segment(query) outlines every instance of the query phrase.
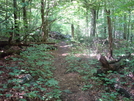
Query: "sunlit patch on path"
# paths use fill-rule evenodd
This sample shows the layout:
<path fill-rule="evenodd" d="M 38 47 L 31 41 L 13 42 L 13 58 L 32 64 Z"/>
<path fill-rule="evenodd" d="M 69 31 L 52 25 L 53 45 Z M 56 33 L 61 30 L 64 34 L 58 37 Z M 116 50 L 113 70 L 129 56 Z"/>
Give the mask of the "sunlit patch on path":
<path fill-rule="evenodd" d="M 71 49 L 70 45 L 66 45 L 66 43 L 64 42 L 62 42 L 58 44 L 58 49 L 54 51 L 53 52 L 54 58 L 55 56 L 53 67 L 57 68 L 56 69 L 54 72 L 54 78 L 58 81 L 59 81 L 60 90 L 62 91 L 61 100 L 64 101 L 95 101 L 94 97 L 90 95 L 92 95 L 93 94 L 88 94 L 91 92 L 83 91 L 82 88 L 84 85 L 83 79 L 81 79 L 81 75 L 78 73 L 73 72 L 67 73 L 66 74 L 67 68 L 69 64 L 67 64 L 67 60 L 65 59 L 66 57 L 71 55 L 70 52 L 70 47 Z M 85 58 L 89 58 L 90 56 L 91 55 L 83 54 L 75 54 L 74 56 L 77 58 L 81 57 L 81 56 Z"/>

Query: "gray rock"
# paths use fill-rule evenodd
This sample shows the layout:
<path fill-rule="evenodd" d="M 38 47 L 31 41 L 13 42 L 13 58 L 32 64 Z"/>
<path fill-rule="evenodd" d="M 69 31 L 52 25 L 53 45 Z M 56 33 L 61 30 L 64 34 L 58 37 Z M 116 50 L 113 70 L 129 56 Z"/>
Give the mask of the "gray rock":
<path fill-rule="evenodd" d="M 25 76 L 20 79 L 22 79 L 21 84 L 23 84 L 32 80 L 33 77 L 29 74 L 26 74 Z"/>

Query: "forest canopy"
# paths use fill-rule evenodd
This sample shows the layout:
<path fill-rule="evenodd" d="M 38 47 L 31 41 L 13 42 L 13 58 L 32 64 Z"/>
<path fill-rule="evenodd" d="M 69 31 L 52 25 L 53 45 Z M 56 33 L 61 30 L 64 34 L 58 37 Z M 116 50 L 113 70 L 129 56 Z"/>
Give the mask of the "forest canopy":
<path fill-rule="evenodd" d="M 59 32 L 65 34 L 69 34 L 77 40 L 79 36 L 86 36 L 93 37 L 91 36 L 100 37 L 104 37 L 104 38 L 108 37 L 108 25 L 112 26 L 111 27 L 111 32 L 113 37 L 123 39 L 132 40 L 133 35 L 134 31 L 134 24 L 133 26 L 134 20 L 133 16 L 134 14 L 134 6 L 133 8 L 134 3 L 133 0 L 111 0 L 113 1 L 107 0 L 12 0 L 14 1 L 8 0 L 2 0 L 0 5 L 1 7 L 0 21 L 1 39 L 8 37 L 8 39 L 11 35 L 12 32 L 13 34 L 13 40 L 24 41 L 28 40 L 28 36 L 31 36 L 35 35 L 37 41 L 46 41 L 48 37 L 48 32 L 53 31 Z M 109 24 L 107 21 L 107 17 L 111 20 Z"/>

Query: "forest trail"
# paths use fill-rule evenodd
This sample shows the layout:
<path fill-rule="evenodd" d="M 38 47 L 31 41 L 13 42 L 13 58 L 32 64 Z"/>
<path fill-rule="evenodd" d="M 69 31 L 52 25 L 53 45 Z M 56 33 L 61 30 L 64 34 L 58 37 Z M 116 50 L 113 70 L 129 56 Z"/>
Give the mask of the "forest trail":
<path fill-rule="evenodd" d="M 95 101 L 93 94 L 91 93 L 92 91 L 88 92 L 90 91 L 83 91 L 81 88 L 83 87 L 84 83 L 80 75 L 80 74 L 73 72 L 69 73 L 65 73 L 67 69 L 65 68 L 68 66 L 65 59 L 66 56 L 69 55 L 70 47 L 64 42 L 62 42 L 58 44 L 58 49 L 52 52 L 52 54 L 53 54 L 55 58 L 54 57 L 54 62 L 53 66 L 57 69 L 54 72 L 54 76 L 56 80 L 58 80 L 60 88 L 61 92 L 62 90 L 62 95 L 61 97 L 62 101 Z"/>

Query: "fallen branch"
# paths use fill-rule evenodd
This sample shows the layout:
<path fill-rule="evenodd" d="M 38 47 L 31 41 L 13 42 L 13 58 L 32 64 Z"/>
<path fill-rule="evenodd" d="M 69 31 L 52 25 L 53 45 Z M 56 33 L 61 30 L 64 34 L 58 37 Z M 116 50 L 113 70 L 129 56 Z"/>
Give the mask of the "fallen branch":
<path fill-rule="evenodd" d="M 37 45 L 44 44 L 51 44 L 49 45 L 54 44 L 56 43 L 52 42 L 42 42 L 30 43 L 27 44 L 23 43 L 10 43 L 10 45 L 8 41 L 0 41 L 0 47 L 2 47 L 3 49 L 3 47 L 8 45 L 9 46 L 32 46 L 32 44 L 39 44 Z"/>
<path fill-rule="evenodd" d="M 8 51 L 0 52 L 0 58 L 3 58 L 9 55 L 16 54 L 20 54 L 21 50 L 6 50 Z"/>
<path fill-rule="evenodd" d="M 102 55 L 100 55 L 98 59 L 102 65 L 102 69 L 108 71 L 109 70 L 116 71 L 120 69 L 120 67 L 124 67 L 122 66 L 126 64 L 121 65 L 123 64 L 121 64 L 122 61 L 121 60 L 128 58 L 132 55 L 131 54 L 130 52 L 128 55 L 120 57 L 118 60 L 116 60 L 108 62 L 106 58 Z"/>
<path fill-rule="evenodd" d="M 123 62 L 124 64 L 121 63 L 122 61 L 123 60 L 128 58 L 132 55 L 131 54 L 130 52 L 128 55 L 120 57 L 119 59 L 112 61 L 108 62 L 106 58 L 104 57 L 106 56 L 100 55 L 98 58 L 98 59 L 102 65 L 102 68 L 98 69 L 96 74 L 93 74 L 101 79 L 99 80 L 102 80 L 102 82 L 110 86 L 110 88 L 114 89 L 115 90 L 120 94 L 125 97 L 130 98 L 131 96 L 131 94 L 125 89 L 120 85 L 119 85 L 121 81 L 120 81 L 118 77 L 116 78 L 118 78 L 118 82 L 116 81 L 112 81 L 111 78 L 107 77 L 107 76 L 110 72 L 107 71 L 118 71 L 121 67 L 125 67 L 123 66 L 127 64 Z"/>

